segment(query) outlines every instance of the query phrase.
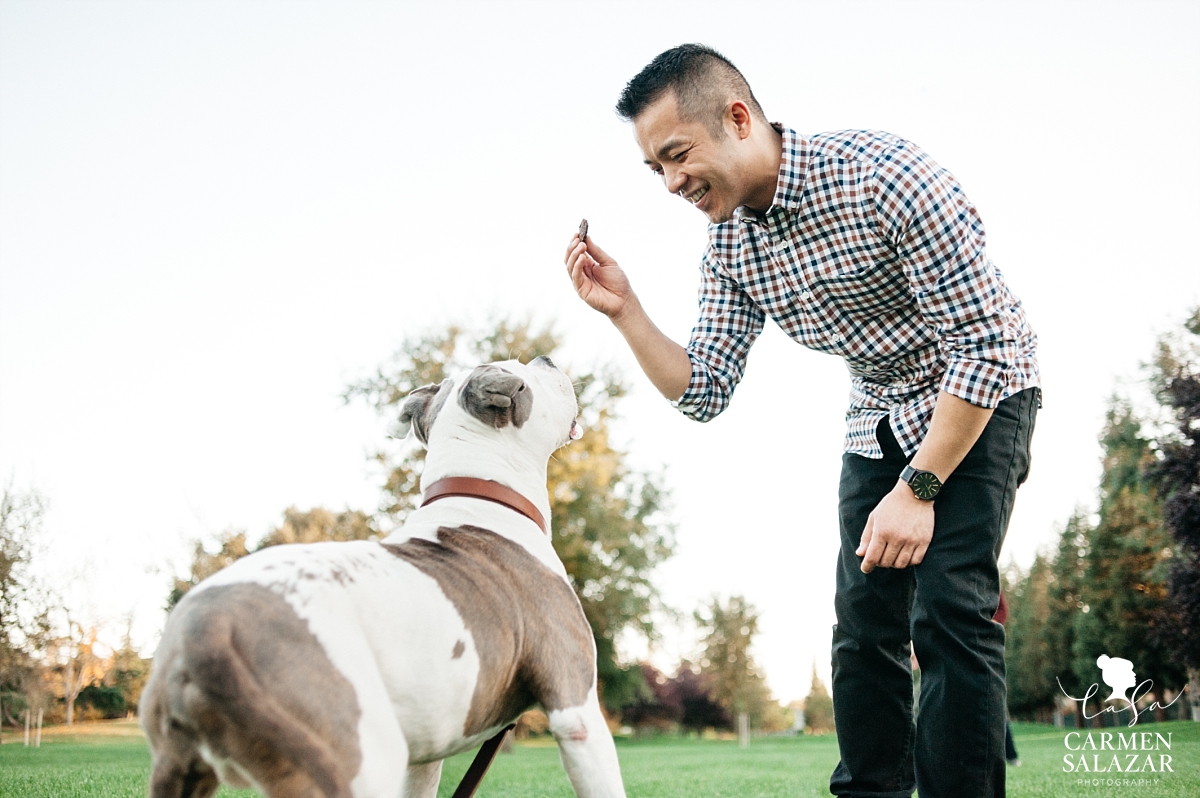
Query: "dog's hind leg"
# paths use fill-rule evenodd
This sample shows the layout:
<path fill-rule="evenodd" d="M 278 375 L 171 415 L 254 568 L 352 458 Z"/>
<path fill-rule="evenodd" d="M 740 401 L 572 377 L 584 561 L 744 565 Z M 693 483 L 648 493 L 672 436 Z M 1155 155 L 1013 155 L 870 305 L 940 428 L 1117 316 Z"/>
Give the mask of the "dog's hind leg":
<path fill-rule="evenodd" d="M 563 764 L 576 795 L 580 798 L 626 798 L 615 746 L 593 688 L 587 702 L 583 706 L 551 711 L 549 715 L 550 729 L 558 743 Z"/>
<path fill-rule="evenodd" d="M 153 764 L 149 788 L 150 798 L 209 798 L 217 791 L 219 784 L 216 773 L 200 756 L 195 735 L 170 718 L 161 670 L 168 666 L 160 662 L 145 689 L 141 702 L 141 721 L 152 751 Z"/>
<path fill-rule="evenodd" d="M 418 765 L 408 765 L 404 785 L 403 798 L 435 798 L 440 780 L 442 767 L 442 760 Z"/>
<path fill-rule="evenodd" d="M 209 798 L 216 793 L 220 783 L 213 769 L 196 754 L 190 762 L 182 763 L 175 759 L 161 757 L 155 762 L 151 776 L 149 792 L 150 798 Z"/>

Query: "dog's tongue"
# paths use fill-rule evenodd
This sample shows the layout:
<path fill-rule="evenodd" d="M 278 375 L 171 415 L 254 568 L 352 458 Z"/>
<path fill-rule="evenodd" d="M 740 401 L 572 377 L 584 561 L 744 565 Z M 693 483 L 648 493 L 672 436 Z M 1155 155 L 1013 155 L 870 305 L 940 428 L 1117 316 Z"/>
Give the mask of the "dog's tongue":
<path fill-rule="evenodd" d="M 570 440 L 579 440 L 583 435 L 583 428 L 577 421 L 573 420 L 570 432 Z"/>

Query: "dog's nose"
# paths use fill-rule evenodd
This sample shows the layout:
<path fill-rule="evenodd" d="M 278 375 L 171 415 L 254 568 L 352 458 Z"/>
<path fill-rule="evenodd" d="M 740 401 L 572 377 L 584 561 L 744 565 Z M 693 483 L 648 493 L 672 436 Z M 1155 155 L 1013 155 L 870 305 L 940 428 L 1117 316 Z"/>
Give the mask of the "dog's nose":
<path fill-rule="evenodd" d="M 553 362 L 549 357 L 543 356 L 539 356 L 532 361 L 531 365 L 535 364 L 544 365 L 550 368 L 557 368 Z"/>

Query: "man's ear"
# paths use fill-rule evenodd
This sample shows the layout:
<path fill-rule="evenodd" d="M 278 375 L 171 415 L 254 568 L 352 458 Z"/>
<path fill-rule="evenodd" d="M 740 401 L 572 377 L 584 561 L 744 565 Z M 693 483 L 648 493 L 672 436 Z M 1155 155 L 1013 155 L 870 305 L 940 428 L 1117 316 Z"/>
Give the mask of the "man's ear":
<path fill-rule="evenodd" d="M 499 429 L 511 424 L 519 428 L 527 421 L 531 414 L 533 395 L 526 385 L 523 379 L 497 366 L 484 364 L 474 370 L 459 393 L 459 404 L 469 413 L 484 423 Z"/>
<path fill-rule="evenodd" d="M 750 134 L 753 122 L 752 113 L 744 101 L 734 100 L 729 105 L 726 112 L 727 119 L 732 123 L 733 133 L 738 139 L 746 139 Z"/>
<path fill-rule="evenodd" d="M 453 384 L 448 378 L 439 385 L 429 385 L 420 387 L 412 391 L 406 398 L 402 406 L 394 438 L 404 438 L 411 430 L 422 444 L 428 445 L 428 437 L 434 421 L 449 394 Z"/>

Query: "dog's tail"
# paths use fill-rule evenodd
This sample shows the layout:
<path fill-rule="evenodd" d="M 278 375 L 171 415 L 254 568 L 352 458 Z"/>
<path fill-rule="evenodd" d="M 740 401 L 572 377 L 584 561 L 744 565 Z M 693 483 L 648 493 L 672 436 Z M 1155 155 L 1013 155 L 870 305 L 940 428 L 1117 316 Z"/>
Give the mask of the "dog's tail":
<path fill-rule="evenodd" d="M 211 753 L 217 773 L 234 786 L 255 786 L 271 797 L 282 796 L 301 798 L 350 798 L 349 778 L 329 744 L 285 707 L 259 679 L 235 646 L 236 607 L 211 606 L 186 608 L 193 610 L 184 621 L 185 633 L 178 638 L 177 654 L 163 680 L 160 715 L 155 723 L 167 739 L 167 757 L 156 751 L 150 798 L 204 798 L 216 789 L 216 777 L 205 778 L 205 771 L 213 771 L 199 756 L 199 746 L 204 745 Z"/>

